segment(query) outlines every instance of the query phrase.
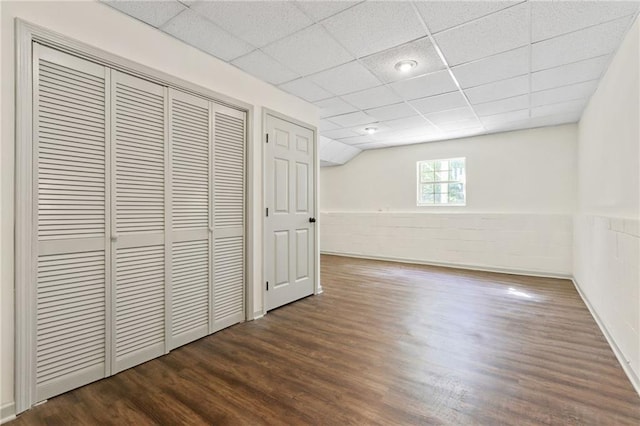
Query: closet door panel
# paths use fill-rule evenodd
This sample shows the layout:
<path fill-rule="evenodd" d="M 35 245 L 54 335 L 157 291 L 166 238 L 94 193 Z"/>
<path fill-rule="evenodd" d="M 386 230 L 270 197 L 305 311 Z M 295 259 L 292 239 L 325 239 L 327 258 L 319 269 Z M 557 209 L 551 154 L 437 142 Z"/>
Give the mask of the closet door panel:
<path fill-rule="evenodd" d="M 36 401 L 40 401 L 104 377 L 107 373 L 106 343 L 107 285 L 107 263 L 105 233 L 108 229 L 106 205 L 107 188 L 106 179 L 108 166 L 106 129 L 107 125 L 107 98 L 108 72 L 104 67 L 34 43 L 34 187 L 35 205 L 34 214 L 35 246 L 37 251 L 35 315 L 36 319 L 34 364 Z"/>
<path fill-rule="evenodd" d="M 209 330 L 211 271 L 210 228 L 211 222 L 211 130 L 209 108 L 209 101 L 198 97 L 175 90 L 170 90 L 170 127 L 172 226 L 171 238 L 172 242 L 171 293 L 171 347 L 174 348 L 207 335 Z"/>
<path fill-rule="evenodd" d="M 111 180 L 115 190 L 112 199 L 114 233 L 112 235 L 114 258 L 113 274 L 115 286 L 113 339 L 114 343 L 112 350 L 114 373 L 165 354 L 165 278 L 166 274 L 165 249 L 165 160 L 167 140 L 166 121 L 165 88 L 156 84 L 112 70 L 112 128 L 114 173 Z"/>
<path fill-rule="evenodd" d="M 221 105 L 213 104 L 214 140 L 214 270 L 212 325 L 210 332 L 213 332 L 242 321 L 245 317 L 245 242 L 244 238 L 245 220 L 245 156 L 246 122 L 245 113 Z"/>

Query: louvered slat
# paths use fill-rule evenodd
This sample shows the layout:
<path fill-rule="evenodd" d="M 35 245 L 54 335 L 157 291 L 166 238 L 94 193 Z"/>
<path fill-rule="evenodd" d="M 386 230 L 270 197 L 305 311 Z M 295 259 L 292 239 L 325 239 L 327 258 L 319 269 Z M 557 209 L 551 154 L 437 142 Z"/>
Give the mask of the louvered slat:
<path fill-rule="evenodd" d="M 38 236 L 40 240 L 49 240 L 73 238 L 104 237 L 105 225 L 105 79 L 40 58 L 39 64 L 37 117 L 38 129 Z M 82 184 L 86 178 L 93 178 L 97 184 L 88 192 Z"/>
<path fill-rule="evenodd" d="M 220 238 L 215 240 L 215 299 L 214 320 L 217 322 L 222 322 L 231 317 L 242 316 L 244 307 L 244 237 L 236 237 Z"/>
<path fill-rule="evenodd" d="M 244 227 L 244 215 L 245 137 L 245 126 L 244 118 L 216 110 L 215 117 L 215 152 L 214 175 L 214 187 L 215 223 L 216 228 L 227 227 Z"/>
<path fill-rule="evenodd" d="M 144 231 L 164 231 L 164 171 L 165 125 L 164 99 L 162 95 L 136 86 L 136 79 L 119 74 L 115 84 L 115 100 L 116 176 L 117 193 L 116 198 L 116 220 L 118 233 L 132 233 Z"/>
<path fill-rule="evenodd" d="M 177 94 L 172 99 L 171 127 L 172 171 L 172 202 L 172 223 L 174 231 L 181 229 L 198 228 L 208 229 L 209 224 L 209 147 L 210 143 L 208 102 L 196 98 L 191 103 L 187 94 Z"/>
<path fill-rule="evenodd" d="M 209 240 L 173 243 L 172 273 L 172 337 L 179 340 L 181 334 L 188 333 L 195 333 L 194 339 L 206 335 L 208 330 L 209 308 Z"/>
<path fill-rule="evenodd" d="M 90 370 L 94 371 L 93 380 L 104 376 L 105 348 L 105 258 L 104 251 L 82 253 L 43 255 L 38 258 L 37 314 L 36 377 L 37 387 L 47 389 L 47 385 L 60 381 L 65 381 L 65 375 Z M 84 384 L 81 382 L 73 386 L 53 387 L 53 393 L 47 390 L 38 391 L 39 400 Z M 80 262 L 83 268 L 76 267 Z"/>
<path fill-rule="evenodd" d="M 132 353 L 143 348 L 164 343 L 164 246 L 153 246 L 143 248 L 125 248 L 117 250 L 116 295 L 116 360 L 120 361 Z"/>

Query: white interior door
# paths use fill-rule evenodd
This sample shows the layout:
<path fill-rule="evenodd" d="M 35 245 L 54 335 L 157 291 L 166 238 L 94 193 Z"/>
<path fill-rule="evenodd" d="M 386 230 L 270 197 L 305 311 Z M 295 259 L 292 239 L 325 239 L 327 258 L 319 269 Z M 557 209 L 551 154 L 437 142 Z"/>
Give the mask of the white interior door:
<path fill-rule="evenodd" d="M 212 147 L 210 109 L 210 102 L 206 99 L 172 89 L 169 90 L 170 157 L 169 161 L 171 194 L 171 230 L 167 247 L 170 251 L 171 275 L 170 348 L 174 348 L 207 335 L 209 331 L 211 272 L 211 247 L 212 211 L 211 207 Z"/>
<path fill-rule="evenodd" d="M 31 310 L 35 316 L 33 368 L 35 401 L 40 401 L 104 377 L 109 369 L 106 349 L 108 341 L 107 322 L 109 244 L 106 235 L 109 231 L 107 202 L 108 151 L 106 95 L 108 91 L 108 70 L 104 67 L 34 43 L 34 96 L 33 209 L 35 292 L 36 296 Z"/>
<path fill-rule="evenodd" d="M 112 276 L 115 297 L 112 310 L 114 342 L 112 346 L 113 374 L 159 356 L 165 353 L 165 316 L 166 308 L 165 286 L 167 270 L 165 257 L 166 197 L 165 163 L 168 141 L 166 127 L 165 87 L 116 71 L 112 71 L 111 101 L 112 113 L 112 160 L 114 172 L 112 176 L 112 237 L 113 249 Z"/>
<path fill-rule="evenodd" d="M 266 303 L 267 311 L 312 294 L 315 288 L 315 214 L 314 136 L 312 130 L 267 114 L 266 127 L 268 140 L 265 158 L 266 211 L 265 226 L 265 270 L 267 282 Z"/>
<path fill-rule="evenodd" d="M 212 306 L 210 332 L 214 332 L 244 320 L 245 314 L 245 178 L 246 113 L 221 105 L 212 103 L 214 166 L 214 225 L 213 229 L 214 245 Z"/>

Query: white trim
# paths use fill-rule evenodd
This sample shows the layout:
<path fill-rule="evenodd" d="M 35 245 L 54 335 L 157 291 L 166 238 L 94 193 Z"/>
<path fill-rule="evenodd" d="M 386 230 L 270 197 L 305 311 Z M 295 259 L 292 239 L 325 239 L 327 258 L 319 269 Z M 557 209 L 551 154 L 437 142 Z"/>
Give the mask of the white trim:
<path fill-rule="evenodd" d="M 264 313 L 263 315 L 262 311 L 256 311 L 255 313 L 254 311 L 253 317 L 249 320 L 256 320 L 260 319 L 264 317 Z"/>
<path fill-rule="evenodd" d="M 405 258 L 390 257 L 341 252 L 321 251 L 322 254 L 345 257 L 393 262 L 424 265 L 477 271 L 529 276 L 545 278 L 566 279 L 571 280 L 572 276 L 568 274 L 564 274 L 552 272 L 538 271 L 533 271 L 518 269 L 494 267 L 470 264 L 463 264 L 442 262 Z"/>
<path fill-rule="evenodd" d="M 640 379 L 632 369 L 630 363 L 626 358 L 610 333 L 585 294 L 580 287 L 575 277 L 572 277 L 571 280 L 578 293 L 594 319 L 608 343 L 626 375 L 630 381 L 636 392 L 640 395 Z"/>
<path fill-rule="evenodd" d="M 0 424 L 3 424 L 15 419 L 16 417 L 15 404 L 14 402 L 10 402 L 5 404 L 0 407 Z"/>

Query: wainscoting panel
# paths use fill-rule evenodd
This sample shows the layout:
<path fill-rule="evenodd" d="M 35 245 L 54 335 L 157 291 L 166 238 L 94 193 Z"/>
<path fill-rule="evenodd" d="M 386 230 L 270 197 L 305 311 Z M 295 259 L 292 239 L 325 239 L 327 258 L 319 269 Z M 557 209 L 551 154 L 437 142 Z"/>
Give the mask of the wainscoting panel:
<path fill-rule="evenodd" d="M 570 276 L 572 271 L 572 216 L 559 214 L 486 214 L 478 213 L 464 214 L 365 212 L 327 212 L 321 214 L 321 251 L 327 253 L 342 254 L 440 264 L 546 275 Z"/>

